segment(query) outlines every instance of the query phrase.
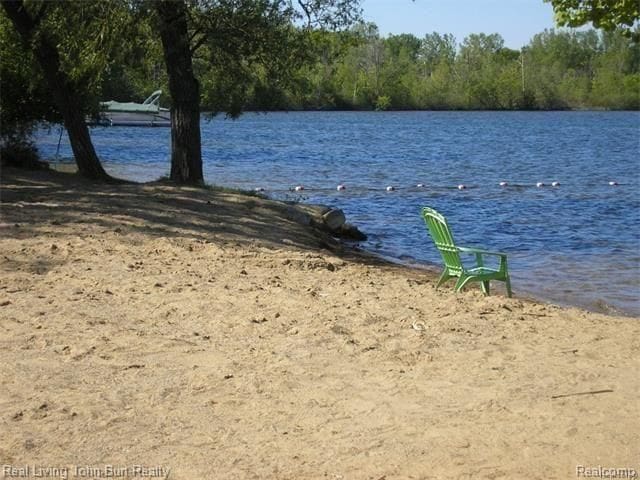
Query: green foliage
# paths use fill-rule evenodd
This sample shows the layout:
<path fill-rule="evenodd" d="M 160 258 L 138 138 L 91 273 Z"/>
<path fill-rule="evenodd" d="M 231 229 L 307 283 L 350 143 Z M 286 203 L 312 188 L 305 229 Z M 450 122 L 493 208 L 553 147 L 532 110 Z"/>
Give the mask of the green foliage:
<path fill-rule="evenodd" d="M 8 138 L 5 137 L 0 147 L 0 160 L 2 166 L 12 166 L 30 169 L 38 169 L 47 168 L 47 163 L 40 161 L 38 153 L 34 143 L 28 137 L 20 136 L 12 136 Z"/>
<path fill-rule="evenodd" d="M 283 103 L 281 107 L 369 109 L 509 109 L 636 108 L 639 93 L 635 88 L 640 62 L 639 48 L 619 31 L 599 34 L 595 31 L 560 31 L 548 30 L 535 36 L 528 46 L 519 51 L 505 48 L 501 35 L 474 34 L 464 39 L 459 48 L 453 35 L 433 33 L 419 39 L 411 35 L 397 35 L 381 38 L 374 24 L 362 24 L 352 29 L 351 43 L 345 43 L 342 48 L 317 52 L 314 66 L 296 71 L 299 90 L 294 93 L 286 89 L 283 100 L 306 97 L 307 101 Z M 330 44 L 326 36 L 321 43 Z"/>
<path fill-rule="evenodd" d="M 612 31 L 619 29 L 622 33 L 638 42 L 640 38 L 638 27 L 640 19 L 640 3 L 636 0 L 544 0 L 551 3 L 553 7 L 557 24 L 561 26 L 578 27 L 590 22 L 597 28 L 607 31 Z"/>
<path fill-rule="evenodd" d="M 117 58 L 116 53 L 122 50 L 122 43 L 126 38 L 126 32 L 128 12 L 120 2 L 84 1 L 82 2 L 67 2 L 47 3 L 48 7 L 41 26 L 41 31 L 50 32 L 57 42 L 57 48 L 60 54 L 62 70 L 88 95 L 96 92 L 103 74 L 111 62 Z"/>
<path fill-rule="evenodd" d="M 382 38 L 375 24 L 358 24 L 348 31 L 338 32 L 293 28 L 281 12 L 273 18 L 251 9 L 238 8 L 232 12 L 219 10 L 216 18 L 226 18 L 224 26 L 209 20 L 208 27 L 220 33 L 203 41 L 194 58 L 194 67 L 201 84 L 203 109 L 214 112 L 226 112 L 234 116 L 245 110 L 304 109 L 507 109 L 636 108 L 639 92 L 634 88 L 640 64 L 639 48 L 619 31 L 599 33 L 595 31 L 547 30 L 535 36 L 521 52 L 505 48 L 503 38 L 497 34 L 473 34 L 464 39 L 459 46 L 452 35 L 433 32 L 421 38 L 406 34 Z M 240 31 L 239 25 L 252 25 L 252 31 Z M 130 72 L 132 67 L 127 66 L 123 71 Z M 150 84 L 144 94 L 153 88 Z"/>
<path fill-rule="evenodd" d="M 111 69 L 124 69 L 121 54 L 126 51 L 128 30 L 131 24 L 128 10 L 124 1 L 105 2 L 98 0 L 78 2 L 57 2 L 35 1 L 25 2 L 25 7 L 31 16 L 39 20 L 32 43 L 36 42 L 37 37 L 45 37 L 55 46 L 60 62 L 60 70 L 65 74 L 76 99 L 83 110 L 82 114 L 95 114 L 98 109 L 98 103 L 102 96 L 101 83 Z M 20 37 L 2 9 L 0 9 L 0 87 L 2 91 L 1 112 L 2 117 L 1 134 L 3 143 L 26 142 L 35 124 L 42 122 L 62 122 L 62 117 L 54 101 L 53 96 L 40 65 L 34 58 L 32 45 L 25 43 Z"/>
<path fill-rule="evenodd" d="M 333 103 L 334 97 L 324 93 L 334 89 L 329 84 L 333 74 L 334 59 L 343 52 L 346 41 L 339 32 L 359 16 L 359 0 L 302 0 L 295 2 L 288 0 L 217 0 L 196 2 L 190 5 L 190 27 L 193 31 L 191 39 L 194 55 L 194 68 L 201 85 L 203 107 L 212 113 L 224 112 L 234 118 L 246 109 L 277 109 L 296 104 L 302 108 Z"/>
<path fill-rule="evenodd" d="M 389 109 L 391 105 L 391 99 L 389 96 L 383 95 L 377 98 L 375 102 L 375 110 L 378 111 L 384 111 Z"/>
<path fill-rule="evenodd" d="M 31 53 L 24 45 L 8 20 L 4 15 L 0 15 L 0 90 L 1 94 L 0 113 L 0 140 L 4 143 L 15 143 L 21 138 L 26 138 L 30 135 L 34 124 L 41 121 L 59 121 L 60 117 L 53 105 L 43 80 L 42 74 L 35 66 L 35 61 Z"/>
<path fill-rule="evenodd" d="M 614 33 L 603 34 L 603 48 L 602 52 L 595 61 L 593 85 L 591 100 L 595 105 L 607 108 L 628 109 L 640 109 L 640 44 L 636 43 L 630 45 L 626 38 Z"/>
<path fill-rule="evenodd" d="M 273 109 L 282 99 L 282 90 L 292 77 L 287 74 L 300 66 L 306 53 L 304 46 L 307 39 L 302 30 L 294 28 L 291 23 L 291 12 L 282 9 L 274 2 L 232 1 L 219 1 L 202 13 L 197 24 L 202 33 L 195 38 L 203 46 L 196 56 L 202 65 L 200 76 L 204 103 L 213 113 L 224 112 L 231 116 L 238 116 L 249 104 L 256 108 Z"/>
<path fill-rule="evenodd" d="M 143 7 L 137 10 L 129 10 L 125 22 L 125 28 L 123 34 L 123 44 L 113 53 L 113 57 L 102 74 L 100 85 L 101 100 L 113 100 L 127 102 L 132 101 L 141 102 L 152 92 L 158 89 L 168 92 L 168 83 L 161 42 L 159 36 L 155 30 L 153 15 Z"/>

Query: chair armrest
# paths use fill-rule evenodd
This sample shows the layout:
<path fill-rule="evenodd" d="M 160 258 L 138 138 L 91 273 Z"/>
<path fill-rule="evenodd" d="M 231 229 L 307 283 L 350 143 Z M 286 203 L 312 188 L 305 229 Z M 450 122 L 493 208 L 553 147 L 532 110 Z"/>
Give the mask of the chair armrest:
<path fill-rule="evenodd" d="M 503 257 L 507 257 L 507 254 L 502 252 L 495 252 L 469 247 L 456 247 L 458 251 L 465 253 L 469 253 L 490 255 Z"/>

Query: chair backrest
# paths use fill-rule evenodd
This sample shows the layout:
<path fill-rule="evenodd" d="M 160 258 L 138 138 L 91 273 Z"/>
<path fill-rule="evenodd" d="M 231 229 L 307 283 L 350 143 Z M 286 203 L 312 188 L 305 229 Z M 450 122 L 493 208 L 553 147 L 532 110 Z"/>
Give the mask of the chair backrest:
<path fill-rule="evenodd" d="M 432 208 L 424 207 L 422 210 L 422 214 L 431 237 L 440 253 L 447 268 L 452 275 L 459 275 L 463 270 L 463 266 L 450 229 L 444 216 Z"/>

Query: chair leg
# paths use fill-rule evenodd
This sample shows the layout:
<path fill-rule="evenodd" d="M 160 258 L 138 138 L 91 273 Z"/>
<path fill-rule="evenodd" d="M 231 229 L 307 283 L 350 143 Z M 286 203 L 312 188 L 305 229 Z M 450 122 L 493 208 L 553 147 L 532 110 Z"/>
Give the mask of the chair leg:
<path fill-rule="evenodd" d="M 455 292 L 460 292 L 464 287 L 469 280 L 472 278 L 464 275 L 461 275 L 458 280 L 454 288 Z"/>
<path fill-rule="evenodd" d="M 512 297 L 512 293 L 511 286 L 510 277 L 507 275 L 505 280 L 507 295 L 510 299 Z"/>
<path fill-rule="evenodd" d="M 489 296 L 490 294 L 490 282 L 487 280 L 481 282 L 481 287 L 483 292 L 485 296 Z"/>
<path fill-rule="evenodd" d="M 438 288 L 444 283 L 451 278 L 451 277 L 448 272 L 448 270 L 449 269 L 445 268 L 438 280 L 438 281 L 435 288 L 437 289 Z"/>

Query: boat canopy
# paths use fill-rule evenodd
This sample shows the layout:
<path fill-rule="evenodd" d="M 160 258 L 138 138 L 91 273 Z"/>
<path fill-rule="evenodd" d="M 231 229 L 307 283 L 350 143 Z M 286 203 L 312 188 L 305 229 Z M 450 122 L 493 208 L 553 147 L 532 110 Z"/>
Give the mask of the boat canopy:
<path fill-rule="evenodd" d="M 166 109 L 162 109 L 159 105 L 160 97 L 162 93 L 162 90 L 157 90 L 150 95 L 142 104 L 133 102 L 121 102 L 113 101 L 101 102 L 101 106 L 104 111 L 111 112 L 129 112 L 152 113 L 157 113 L 162 110 L 166 112 Z"/>

